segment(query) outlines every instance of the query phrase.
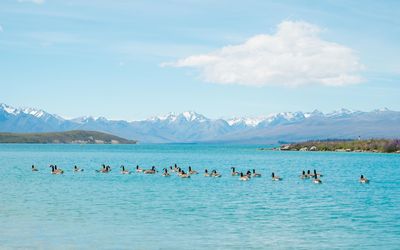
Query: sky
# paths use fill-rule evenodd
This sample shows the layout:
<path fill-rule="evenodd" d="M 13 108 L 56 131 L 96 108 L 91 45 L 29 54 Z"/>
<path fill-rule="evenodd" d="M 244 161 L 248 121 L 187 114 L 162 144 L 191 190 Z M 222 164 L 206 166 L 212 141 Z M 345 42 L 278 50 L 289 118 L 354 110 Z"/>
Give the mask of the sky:
<path fill-rule="evenodd" d="M 194 111 L 212 118 L 222 118 L 248 116 L 260 116 L 278 112 L 318 110 L 328 112 L 342 108 L 367 111 L 385 107 L 400 111 L 400 1 L 276 1 L 256 0 L 240 1 L 176 0 L 172 1 L 82 0 L 1 0 L 0 5 L 0 102 L 17 107 L 34 107 L 69 118 L 90 115 L 115 119 L 136 120 L 172 112 Z"/>

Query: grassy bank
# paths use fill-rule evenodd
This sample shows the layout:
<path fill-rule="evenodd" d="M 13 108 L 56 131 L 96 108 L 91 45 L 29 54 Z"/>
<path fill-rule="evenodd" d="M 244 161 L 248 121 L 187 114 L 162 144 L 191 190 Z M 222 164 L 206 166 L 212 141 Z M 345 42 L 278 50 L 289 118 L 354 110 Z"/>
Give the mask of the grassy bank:
<path fill-rule="evenodd" d="M 394 153 L 400 153 L 400 139 L 370 139 L 368 140 L 335 140 L 313 141 L 309 141 L 305 142 L 295 143 L 284 145 L 276 149 L 282 150 L 301 151 L 332 151 L 355 152 L 371 152 Z"/>

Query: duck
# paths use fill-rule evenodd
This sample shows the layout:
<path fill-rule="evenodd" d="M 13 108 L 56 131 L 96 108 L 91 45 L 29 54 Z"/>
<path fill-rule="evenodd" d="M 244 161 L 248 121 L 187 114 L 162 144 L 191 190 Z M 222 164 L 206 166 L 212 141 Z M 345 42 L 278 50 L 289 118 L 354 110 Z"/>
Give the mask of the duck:
<path fill-rule="evenodd" d="M 137 165 L 136 168 L 136 172 L 140 173 L 143 172 L 143 169 L 138 166 L 140 165 Z"/>
<path fill-rule="evenodd" d="M 192 175 L 198 174 L 198 172 L 194 170 L 193 171 L 190 165 L 188 169 L 189 170 L 189 174 Z"/>
<path fill-rule="evenodd" d="M 210 174 L 209 174 L 207 169 L 205 169 L 204 174 L 205 177 L 210 177 Z"/>
<path fill-rule="evenodd" d="M 175 172 L 175 171 L 171 165 L 169 168 L 171 172 Z"/>
<path fill-rule="evenodd" d="M 190 178 L 190 175 L 188 174 L 183 170 L 182 169 L 179 175 L 179 177 L 184 178 Z"/>
<path fill-rule="evenodd" d="M 239 175 L 239 172 L 235 171 L 235 167 L 231 167 L 232 172 L 231 173 L 232 176 L 236 176 Z"/>
<path fill-rule="evenodd" d="M 73 172 L 81 172 L 85 170 L 83 169 L 78 168 L 76 165 L 75 165 L 73 169 Z"/>
<path fill-rule="evenodd" d="M 317 173 L 317 172 L 314 168 L 313 173 L 315 173 L 311 176 L 323 177 L 324 176 L 320 173 Z"/>
<path fill-rule="evenodd" d="M 255 169 L 252 170 L 253 174 L 252 172 L 252 177 L 261 177 L 261 174 L 260 173 L 256 173 Z"/>
<path fill-rule="evenodd" d="M 361 183 L 369 183 L 369 180 L 362 175 L 361 174 L 359 181 Z"/>
<path fill-rule="evenodd" d="M 306 177 L 309 178 L 313 176 L 314 175 L 312 175 L 310 170 L 307 170 L 307 172 Z"/>
<path fill-rule="evenodd" d="M 282 180 L 282 178 L 278 176 L 275 175 L 273 171 L 272 174 L 272 180 L 274 181 L 278 181 Z"/>
<path fill-rule="evenodd" d="M 322 181 L 317 177 L 319 176 L 315 175 L 314 176 L 313 182 L 316 184 L 322 184 Z"/>
<path fill-rule="evenodd" d="M 39 171 L 33 164 L 31 168 L 33 172 L 38 171 Z"/>
<path fill-rule="evenodd" d="M 155 174 L 156 172 L 155 166 L 152 166 L 151 169 L 146 170 L 145 169 L 143 173 L 146 174 Z"/>
<path fill-rule="evenodd" d="M 104 173 L 108 173 L 111 172 L 111 168 L 108 164 L 105 169 Z"/>
<path fill-rule="evenodd" d="M 304 179 L 309 178 L 304 170 L 303 170 L 301 175 L 300 176 L 301 179 Z"/>
<path fill-rule="evenodd" d="M 216 170 L 212 170 L 211 175 L 213 177 L 221 177 L 221 173 L 220 175 Z"/>
<path fill-rule="evenodd" d="M 54 165 L 54 167 L 55 171 L 60 172 L 62 175 L 64 172 L 64 170 L 60 169 L 58 169 L 57 165 Z"/>
<path fill-rule="evenodd" d="M 49 167 L 53 168 L 52 169 L 51 173 L 54 174 L 58 174 L 56 175 L 62 174 L 65 172 L 61 169 L 58 169 L 56 165 L 50 165 Z"/>
<path fill-rule="evenodd" d="M 243 181 L 247 181 L 251 179 L 246 175 L 242 174 L 244 173 L 242 171 L 240 174 L 239 180 Z"/>
<path fill-rule="evenodd" d="M 132 173 L 128 170 L 125 170 L 124 164 L 123 166 L 122 164 L 120 168 L 123 170 L 121 170 L 121 174 L 130 174 Z"/>
<path fill-rule="evenodd" d="M 164 171 L 162 175 L 162 176 L 167 177 L 171 175 L 169 174 L 167 168 L 164 168 L 163 171 Z M 173 166 L 169 167 L 172 168 L 172 167 Z"/>
<path fill-rule="evenodd" d="M 250 179 L 252 175 L 252 174 L 250 170 L 249 169 L 246 173 L 246 174 Z"/>
<path fill-rule="evenodd" d="M 106 167 L 103 163 L 101 169 L 95 171 L 98 172 L 102 172 L 103 173 L 105 171 Z"/>

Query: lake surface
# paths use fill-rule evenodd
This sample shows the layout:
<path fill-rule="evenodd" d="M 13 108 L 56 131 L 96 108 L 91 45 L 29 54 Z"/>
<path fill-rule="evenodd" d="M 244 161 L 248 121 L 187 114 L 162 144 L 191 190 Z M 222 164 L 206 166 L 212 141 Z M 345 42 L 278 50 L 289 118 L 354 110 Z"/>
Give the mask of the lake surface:
<path fill-rule="evenodd" d="M 225 145 L 26 145 L 1 144 L 0 152 L 0 249 L 184 249 L 318 249 L 378 249 L 400 249 L 400 155 L 391 154 L 258 151 L 259 146 Z M 224 175 L 220 178 L 207 178 L 200 174 L 189 179 L 182 179 L 176 176 L 166 177 L 133 173 L 129 175 L 121 175 L 119 169 L 121 164 L 133 170 L 136 164 L 148 168 L 154 165 L 160 170 L 175 163 L 186 169 L 190 165 L 197 171 L 216 169 Z M 255 169 L 264 176 L 243 183 L 230 175 L 230 166 L 236 166 L 238 170 Z M 324 174 L 321 185 L 314 184 L 309 180 L 301 180 L 298 174 L 307 169 L 315 169 Z M 65 171 L 65 175 L 51 175 L 48 164 L 56 164 Z M 111 173 L 105 174 L 95 173 L 102 163 L 110 165 L 113 169 Z M 358 179 L 361 173 L 371 180 L 370 184 L 359 184 Z M 271 171 L 284 178 L 281 182 L 273 182 L 270 177 Z M 72 168 L 75 164 L 85 169 L 83 173 L 73 173 Z M 30 172 L 32 163 L 39 168 L 40 172 Z"/>

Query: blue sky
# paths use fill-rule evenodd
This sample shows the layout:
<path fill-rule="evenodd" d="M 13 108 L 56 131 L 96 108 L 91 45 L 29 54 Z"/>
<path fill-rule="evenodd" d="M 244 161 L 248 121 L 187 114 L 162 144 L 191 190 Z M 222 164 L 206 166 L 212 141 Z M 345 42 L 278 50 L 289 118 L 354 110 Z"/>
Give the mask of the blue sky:
<path fill-rule="evenodd" d="M 309 111 L 317 109 L 327 112 L 342 108 L 369 110 L 385 107 L 400 111 L 400 32 L 399 1 L 182 1 L 122 1 L 4 0 L 0 4 L 0 101 L 15 106 L 31 106 L 68 117 L 90 115 L 133 120 L 166 113 L 192 110 L 213 118 L 237 116 L 254 116 L 285 111 Z"/>

